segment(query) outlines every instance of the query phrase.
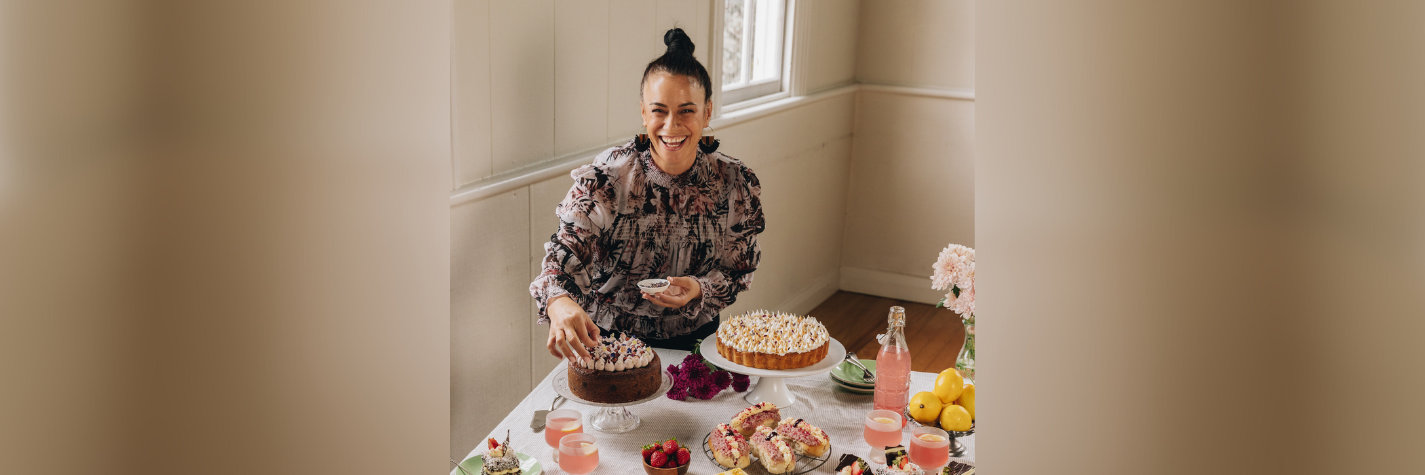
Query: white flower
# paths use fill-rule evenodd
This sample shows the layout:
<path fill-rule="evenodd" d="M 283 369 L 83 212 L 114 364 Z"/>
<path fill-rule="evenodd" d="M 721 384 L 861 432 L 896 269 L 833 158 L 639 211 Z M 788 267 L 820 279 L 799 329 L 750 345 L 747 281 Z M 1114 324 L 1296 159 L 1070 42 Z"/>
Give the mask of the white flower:
<path fill-rule="evenodd" d="M 931 277 L 933 290 L 948 290 L 945 299 L 945 306 L 955 312 L 964 316 L 973 315 L 975 292 L 974 286 L 975 266 L 975 249 L 956 244 L 949 244 L 940 254 L 933 267 L 934 273 Z M 958 287 L 960 291 L 959 296 L 955 296 L 954 287 Z"/>
<path fill-rule="evenodd" d="M 975 255 L 973 249 L 957 244 L 952 244 L 943 249 L 933 267 L 932 289 L 939 290 L 948 290 L 952 285 L 967 281 L 968 277 L 973 271 L 973 266 Z"/>
<path fill-rule="evenodd" d="M 947 299 L 947 308 L 963 316 L 968 316 L 974 314 L 975 298 L 975 291 L 972 284 L 967 288 L 961 288 L 960 295 L 952 300 Z M 950 297 L 953 297 L 953 291 Z"/>

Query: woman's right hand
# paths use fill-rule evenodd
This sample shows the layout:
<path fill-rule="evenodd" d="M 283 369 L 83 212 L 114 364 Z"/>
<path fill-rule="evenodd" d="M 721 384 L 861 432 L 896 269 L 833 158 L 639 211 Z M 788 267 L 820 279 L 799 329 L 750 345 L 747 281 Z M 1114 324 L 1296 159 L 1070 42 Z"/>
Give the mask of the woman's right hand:
<path fill-rule="evenodd" d="M 561 295 L 548 304 L 547 312 L 551 321 L 547 346 L 551 354 L 558 358 L 574 360 L 592 359 L 586 348 L 597 345 L 600 329 L 577 303 L 567 295 Z"/>

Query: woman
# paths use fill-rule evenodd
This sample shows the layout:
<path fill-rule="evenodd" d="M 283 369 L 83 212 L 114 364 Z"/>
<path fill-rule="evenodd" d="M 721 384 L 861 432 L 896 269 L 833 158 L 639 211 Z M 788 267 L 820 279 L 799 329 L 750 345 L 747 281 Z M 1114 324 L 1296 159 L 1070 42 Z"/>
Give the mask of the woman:
<path fill-rule="evenodd" d="M 640 106 L 645 132 L 626 144 L 600 153 L 591 164 L 572 171 L 575 184 L 556 209 L 561 225 L 546 246 L 541 273 L 529 288 L 539 307 L 540 323 L 550 324 L 547 348 L 558 358 L 589 358 L 587 350 L 605 330 L 633 333 L 656 347 L 688 349 L 694 341 L 716 331 L 719 311 L 734 302 L 738 294 L 747 289 L 761 256 L 755 237 L 764 230 L 759 183 L 754 173 L 739 161 L 716 151 L 717 142 L 701 140 L 710 119 L 711 80 L 706 70 L 693 55 L 694 46 L 683 30 L 674 28 L 664 35 L 667 52 L 647 65 L 641 83 Z M 667 278 L 671 284 L 665 292 L 651 296 L 640 291 L 636 283 L 649 278 Z"/>

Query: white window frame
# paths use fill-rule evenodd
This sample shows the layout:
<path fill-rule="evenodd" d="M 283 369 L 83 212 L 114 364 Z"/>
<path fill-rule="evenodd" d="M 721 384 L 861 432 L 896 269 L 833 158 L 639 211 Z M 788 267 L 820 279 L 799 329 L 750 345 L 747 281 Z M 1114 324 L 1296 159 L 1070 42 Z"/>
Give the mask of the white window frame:
<path fill-rule="evenodd" d="M 785 0 L 782 27 L 781 75 L 779 79 L 752 84 L 728 91 L 722 91 L 722 54 L 726 12 L 726 0 L 714 0 L 713 31 L 714 54 L 711 55 L 714 68 L 710 72 L 716 84 L 714 95 L 717 115 L 763 104 L 792 96 L 793 76 L 798 72 L 793 68 L 796 37 L 797 0 Z"/>

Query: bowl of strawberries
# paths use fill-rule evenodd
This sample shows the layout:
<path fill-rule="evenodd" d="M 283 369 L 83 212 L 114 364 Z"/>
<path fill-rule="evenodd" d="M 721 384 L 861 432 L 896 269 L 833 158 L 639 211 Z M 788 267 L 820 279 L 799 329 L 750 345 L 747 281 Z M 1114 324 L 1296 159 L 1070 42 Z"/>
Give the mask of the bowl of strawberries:
<path fill-rule="evenodd" d="M 675 437 L 662 442 L 656 442 L 643 446 L 641 451 L 645 472 L 649 475 L 686 475 L 691 462 L 691 454 L 688 448 L 680 444 Z"/>

